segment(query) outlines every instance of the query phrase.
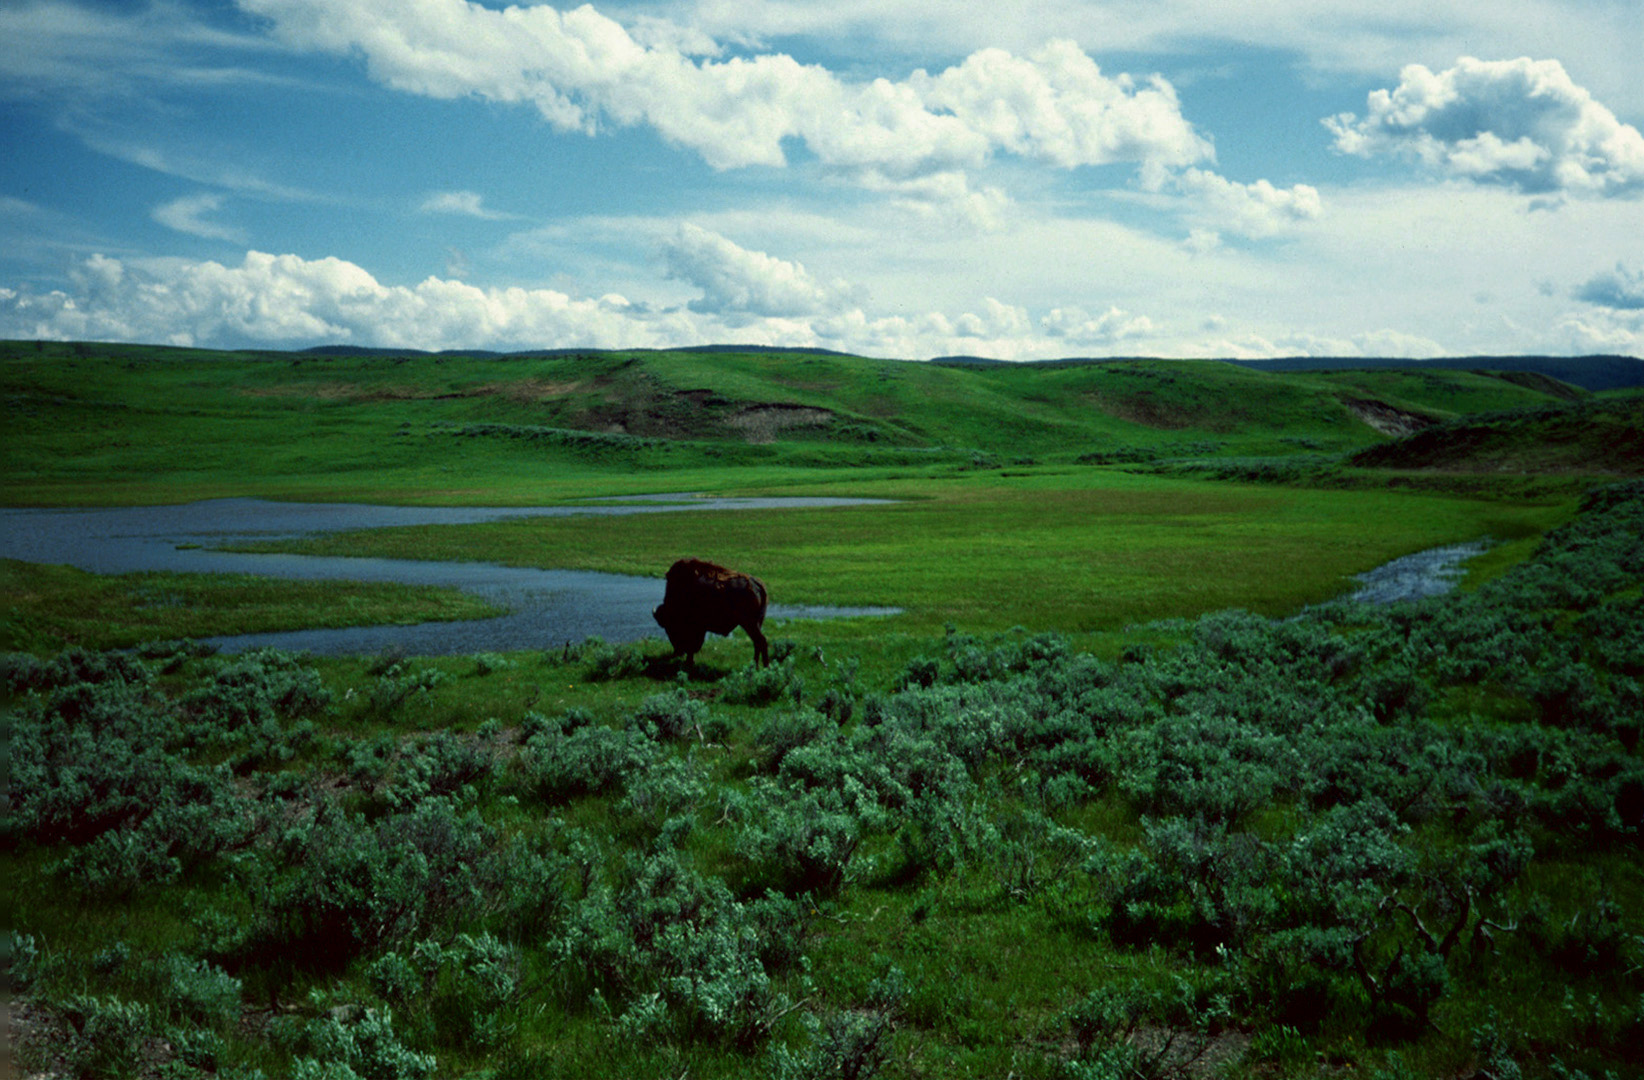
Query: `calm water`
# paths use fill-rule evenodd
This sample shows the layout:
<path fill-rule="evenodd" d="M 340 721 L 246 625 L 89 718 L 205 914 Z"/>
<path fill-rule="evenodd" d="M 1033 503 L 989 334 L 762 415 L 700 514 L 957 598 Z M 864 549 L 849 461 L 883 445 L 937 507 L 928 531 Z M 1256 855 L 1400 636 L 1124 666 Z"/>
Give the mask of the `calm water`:
<path fill-rule="evenodd" d="M 490 564 L 223 552 L 210 548 L 240 540 L 294 537 L 319 533 L 416 524 L 462 524 L 522 517 L 676 512 L 686 510 L 770 510 L 870 504 L 886 500 L 823 498 L 701 498 L 689 494 L 598 499 L 586 505 L 530 508 L 457 508 L 285 503 L 248 499 L 223 499 L 176 506 L 73 510 L 0 508 L 0 557 L 74 566 L 101 574 L 141 571 L 230 572 L 289 578 L 400 582 L 461 588 L 510 611 L 508 615 L 482 620 L 287 632 L 209 639 L 227 652 L 268 645 L 325 654 L 371 654 L 394 648 L 416 656 L 557 647 L 595 635 L 616 643 L 662 636 L 651 615 L 665 588 L 661 579 L 575 571 L 527 569 Z M 1418 552 L 1361 575 L 1353 600 L 1382 604 L 1440 594 L 1451 590 L 1463 572 L 1462 563 L 1486 549 L 1483 541 Z M 773 604 L 768 615 L 773 620 L 895 614 L 899 609 L 813 607 Z"/>
<path fill-rule="evenodd" d="M 662 600 L 662 579 L 585 572 L 507 567 L 490 564 L 222 552 L 211 547 L 238 541 L 414 524 L 462 524 L 522 517 L 676 512 L 686 510 L 768 510 L 869 504 L 884 501 L 829 498 L 709 499 L 685 494 L 597 500 L 590 505 L 529 508 L 458 508 L 284 503 L 229 498 L 176 506 L 73 510 L 0 508 L 0 557 L 71 566 L 103 574 L 152 570 L 247 573 L 282 578 L 385 581 L 461 588 L 510 610 L 510 615 L 484 620 L 289 632 L 210 639 L 228 652 L 266 645 L 330 654 L 379 652 L 389 648 L 426 655 L 557 647 L 595 634 L 613 642 L 662 636 L 650 612 Z M 895 608 L 830 608 L 772 604 L 768 617 L 782 619 L 895 614 Z"/>
<path fill-rule="evenodd" d="M 1434 548 L 1397 559 L 1371 571 L 1355 576 L 1362 586 L 1347 598 L 1363 603 L 1386 604 L 1444 594 L 1452 590 L 1465 573 L 1462 563 L 1487 549 L 1488 541 L 1476 541 L 1470 543 Z"/>

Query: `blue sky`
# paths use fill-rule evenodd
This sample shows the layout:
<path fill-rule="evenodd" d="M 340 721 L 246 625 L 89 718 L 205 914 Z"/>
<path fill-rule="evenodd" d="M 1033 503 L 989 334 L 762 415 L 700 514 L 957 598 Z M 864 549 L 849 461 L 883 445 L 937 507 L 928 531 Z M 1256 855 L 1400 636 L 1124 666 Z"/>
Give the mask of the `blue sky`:
<path fill-rule="evenodd" d="M 631 0 L 578 7 L 484 5 L 463 0 L 7 0 L 0 24 L 0 336 L 292 348 L 331 342 L 417 348 L 661 347 L 719 342 L 814 346 L 888 357 L 1436 355 L 1609 352 L 1644 357 L 1644 127 L 1644 8 L 1633 0 L 1380 0 L 1040 2 Z"/>

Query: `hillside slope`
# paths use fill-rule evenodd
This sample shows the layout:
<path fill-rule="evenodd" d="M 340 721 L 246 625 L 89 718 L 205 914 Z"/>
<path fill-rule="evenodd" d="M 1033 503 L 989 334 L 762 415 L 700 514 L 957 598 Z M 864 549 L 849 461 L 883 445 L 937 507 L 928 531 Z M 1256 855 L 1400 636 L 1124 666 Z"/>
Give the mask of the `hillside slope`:
<path fill-rule="evenodd" d="M 1358 451 L 1348 459 L 1356 467 L 1478 473 L 1485 472 L 1609 474 L 1619 476 L 1644 476 L 1644 393 L 1619 397 L 1596 398 L 1566 406 L 1516 412 L 1475 415 L 1428 427 L 1398 440 Z"/>
<path fill-rule="evenodd" d="M 1484 371 L 1540 376 L 1595 392 L 1644 386 L 1644 360 L 1626 356 L 1596 355 L 1582 357 L 1482 356 L 1420 360 L 1380 358 L 1325 358 L 1307 357 L 1233 362 L 1256 370 L 1282 372 L 1358 369 L 1421 371 L 1451 370 Z"/>
<path fill-rule="evenodd" d="M 356 497 L 362 485 L 408 497 L 507 485 L 541 498 L 608 491 L 613 471 L 628 478 L 665 473 L 681 482 L 729 467 L 789 470 L 940 470 L 1188 458 L 1352 453 L 1396 436 L 1477 413 L 1556 406 L 1583 392 L 1552 380 L 1448 370 L 1269 373 L 1215 361 L 1141 361 L 1032 365 L 938 365 L 794 351 L 561 352 L 519 355 L 391 353 L 375 350 L 231 353 L 146 346 L 0 342 L 0 388 L 9 438 L 2 499 L 12 503 L 51 500 L 79 486 L 141 488 L 164 476 L 203 497 L 229 475 L 236 490 Z"/>

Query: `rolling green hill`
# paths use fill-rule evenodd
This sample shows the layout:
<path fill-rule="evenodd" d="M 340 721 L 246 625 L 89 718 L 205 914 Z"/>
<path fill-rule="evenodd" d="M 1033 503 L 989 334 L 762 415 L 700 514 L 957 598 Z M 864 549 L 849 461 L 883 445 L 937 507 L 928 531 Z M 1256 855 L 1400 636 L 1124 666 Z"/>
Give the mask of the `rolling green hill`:
<path fill-rule="evenodd" d="M 1468 416 L 1425 428 L 1405 438 L 1359 451 L 1349 459 L 1353 465 L 1368 468 L 1415 469 L 1454 472 L 1504 472 L 1541 474 L 1602 471 L 1625 476 L 1644 475 L 1644 393 L 1627 396 L 1587 400 L 1571 406 Z"/>
<path fill-rule="evenodd" d="M 1487 371 L 1524 376 L 1542 376 L 1591 391 L 1611 390 L 1644 387 L 1644 361 L 1634 357 L 1611 355 L 1592 355 L 1578 357 L 1521 356 L 1479 356 L 1435 359 L 1421 361 L 1385 358 L 1352 358 L 1348 359 L 1303 357 L 1236 362 L 1253 369 L 1276 372 L 1304 370 L 1373 369 L 1435 370 L 1444 369 Z"/>
<path fill-rule="evenodd" d="M 231 475 L 235 493 L 328 498 L 450 499 L 481 486 L 516 500 L 609 493 L 612 473 L 623 474 L 632 490 L 655 490 L 737 467 L 741 484 L 812 483 L 828 477 L 1006 466 L 1096 464 L 1163 458 L 1350 453 L 1470 413 L 1554 407 L 1584 393 L 1547 378 L 1424 369 L 1269 373 L 1213 361 L 1135 361 L 1038 365 L 936 365 L 817 353 L 758 351 L 601 352 L 506 355 L 220 352 L 139 346 L 0 342 L 0 386 L 9 436 L 2 499 L 11 504 L 72 501 L 152 501 L 214 494 Z"/>

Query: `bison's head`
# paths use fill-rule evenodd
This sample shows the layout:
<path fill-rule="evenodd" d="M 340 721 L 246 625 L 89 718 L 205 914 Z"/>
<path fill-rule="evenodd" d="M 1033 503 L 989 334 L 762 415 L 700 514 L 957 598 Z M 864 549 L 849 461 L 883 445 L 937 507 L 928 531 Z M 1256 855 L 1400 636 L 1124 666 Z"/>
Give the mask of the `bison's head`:
<path fill-rule="evenodd" d="M 682 617 L 683 613 L 665 602 L 653 609 L 653 618 L 664 630 L 672 647 L 676 653 L 693 655 L 702 648 L 707 632 L 688 618 Z"/>

